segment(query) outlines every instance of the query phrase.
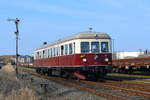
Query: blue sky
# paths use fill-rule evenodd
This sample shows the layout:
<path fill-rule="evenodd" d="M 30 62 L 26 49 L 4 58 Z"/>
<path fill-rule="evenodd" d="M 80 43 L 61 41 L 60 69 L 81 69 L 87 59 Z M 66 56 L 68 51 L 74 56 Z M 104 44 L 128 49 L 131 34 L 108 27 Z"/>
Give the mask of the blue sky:
<path fill-rule="evenodd" d="M 92 26 L 94 31 L 103 32 L 108 33 L 115 41 L 115 51 L 136 51 L 139 49 L 149 49 L 150 25 L 150 0 L 0 0 L 0 55 L 4 55 L 15 54 L 15 37 L 14 33 L 15 29 L 15 26 L 13 22 L 8 22 L 7 19 L 10 18 L 14 18 L 18 17 L 21 20 L 19 26 L 20 31 L 19 50 L 20 54 L 27 54 L 32 55 L 34 49 L 40 46 L 44 41 L 51 42 L 78 32 L 87 31 L 89 26 Z"/>

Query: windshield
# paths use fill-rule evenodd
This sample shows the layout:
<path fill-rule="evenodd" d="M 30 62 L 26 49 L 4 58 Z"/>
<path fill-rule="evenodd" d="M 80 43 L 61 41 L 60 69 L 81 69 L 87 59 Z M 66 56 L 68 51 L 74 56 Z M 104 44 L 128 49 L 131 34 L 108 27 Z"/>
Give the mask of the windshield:
<path fill-rule="evenodd" d="M 108 47 L 108 42 L 101 42 L 101 51 L 104 52 L 109 52 Z"/>
<path fill-rule="evenodd" d="M 91 42 L 91 51 L 94 53 L 99 52 L 99 42 Z"/>
<path fill-rule="evenodd" d="M 89 42 L 81 42 L 81 53 L 88 53 L 89 51 Z"/>

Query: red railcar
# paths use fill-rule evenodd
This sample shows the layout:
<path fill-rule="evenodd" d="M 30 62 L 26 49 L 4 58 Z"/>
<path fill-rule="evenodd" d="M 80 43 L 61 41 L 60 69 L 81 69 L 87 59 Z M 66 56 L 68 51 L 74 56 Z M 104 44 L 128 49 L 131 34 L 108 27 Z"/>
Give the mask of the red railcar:
<path fill-rule="evenodd" d="M 111 44 L 111 39 L 109 35 L 105 33 L 95 32 L 81 32 L 65 39 L 60 40 L 53 43 L 43 45 L 43 46 L 39 48 L 34 51 L 34 65 L 36 68 L 38 73 L 44 74 L 61 76 L 68 77 L 77 77 L 81 79 L 96 78 L 106 75 L 106 73 L 109 67 L 112 63 Z"/>

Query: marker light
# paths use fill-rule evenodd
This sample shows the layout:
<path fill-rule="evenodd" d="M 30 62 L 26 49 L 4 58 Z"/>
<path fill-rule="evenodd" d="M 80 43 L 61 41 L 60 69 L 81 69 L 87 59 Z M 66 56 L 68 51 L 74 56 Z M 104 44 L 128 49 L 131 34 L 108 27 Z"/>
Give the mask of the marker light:
<path fill-rule="evenodd" d="M 86 55 L 81 55 L 80 58 L 84 58 L 85 56 Z"/>

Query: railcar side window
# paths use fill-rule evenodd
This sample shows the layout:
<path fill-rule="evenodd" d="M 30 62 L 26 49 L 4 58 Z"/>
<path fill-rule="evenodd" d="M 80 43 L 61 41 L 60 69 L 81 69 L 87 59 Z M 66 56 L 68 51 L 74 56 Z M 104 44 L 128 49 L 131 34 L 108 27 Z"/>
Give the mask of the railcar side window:
<path fill-rule="evenodd" d="M 91 52 L 96 53 L 100 52 L 99 51 L 99 42 L 91 42 Z"/>
<path fill-rule="evenodd" d="M 45 58 L 45 50 L 43 50 L 43 58 Z"/>
<path fill-rule="evenodd" d="M 57 54 L 56 51 L 57 53 L 57 48 L 53 48 L 55 49 L 55 56 L 57 56 Z"/>
<path fill-rule="evenodd" d="M 56 48 L 53 48 L 53 54 L 55 58 L 56 55 Z"/>
<path fill-rule="evenodd" d="M 41 59 L 41 52 L 39 52 L 39 59 Z"/>
<path fill-rule="evenodd" d="M 46 49 L 46 58 L 48 58 L 48 49 Z"/>
<path fill-rule="evenodd" d="M 72 54 L 73 52 L 72 43 L 70 43 L 69 46 L 69 54 Z"/>
<path fill-rule="evenodd" d="M 66 44 L 65 47 L 65 55 L 69 54 L 68 53 L 68 44 Z"/>
<path fill-rule="evenodd" d="M 101 42 L 101 51 L 104 52 L 109 52 L 108 47 L 109 49 L 108 45 L 108 42 Z"/>
<path fill-rule="evenodd" d="M 49 49 L 49 59 L 51 56 L 51 49 Z"/>
<path fill-rule="evenodd" d="M 42 51 L 40 51 L 40 58 L 42 58 Z"/>
<path fill-rule="evenodd" d="M 60 47 L 58 47 L 58 56 L 60 56 Z"/>
<path fill-rule="evenodd" d="M 58 56 L 58 46 L 56 49 L 57 53 L 56 51 L 56 56 Z"/>
<path fill-rule="evenodd" d="M 73 48 L 74 50 L 73 49 L 75 55 L 75 41 L 73 44 Z"/>
<path fill-rule="evenodd" d="M 36 59 L 39 59 L 39 52 L 37 52 L 36 57 Z"/>
<path fill-rule="evenodd" d="M 51 47 L 51 57 L 53 57 L 53 49 Z"/>
<path fill-rule="evenodd" d="M 47 58 L 49 58 L 49 49 L 47 49 Z"/>
<path fill-rule="evenodd" d="M 81 42 L 81 53 L 88 53 L 89 51 L 89 42 Z"/>
<path fill-rule="evenodd" d="M 64 54 L 64 46 L 62 44 L 61 49 L 61 56 L 65 55 Z"/>

